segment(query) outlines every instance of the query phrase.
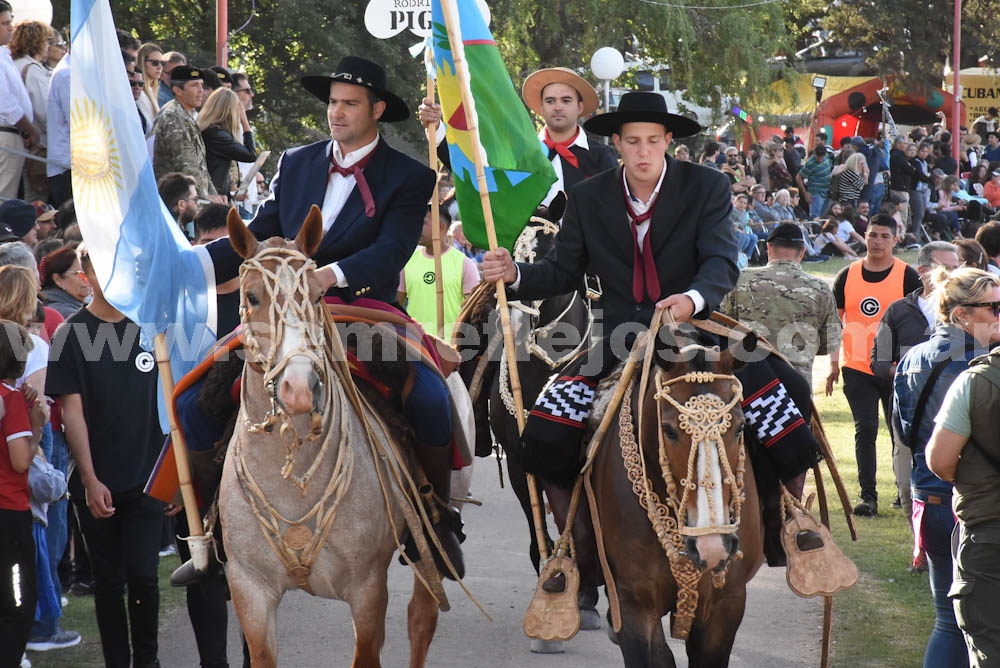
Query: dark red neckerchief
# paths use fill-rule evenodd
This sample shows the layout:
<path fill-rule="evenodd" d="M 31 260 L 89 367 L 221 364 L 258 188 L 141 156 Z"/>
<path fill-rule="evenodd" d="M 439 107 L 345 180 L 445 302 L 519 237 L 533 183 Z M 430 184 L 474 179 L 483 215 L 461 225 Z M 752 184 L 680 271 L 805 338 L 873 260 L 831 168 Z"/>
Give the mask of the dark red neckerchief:
<path fill-rule="evenodd" d="M 579 126 L 577 126 L 575 134 L 568 140 L 557 142 L 550 138 L 547 128 L 544 129 L 544 134 L 543 143 L 548 147 L 550 151 L 554 151 L 571 165 L 575 168 L 579 169 L 579 162 L 577 156 L 572 153 L 569 148 L 576 140 L 580 132 Z"/>
<path fill-rule="evenodd" d="M 631 204 L 630 196 L 623 183 L 623 191 L 626 209 L 631 222 L 634 245 L 633 276 L 633 284 L 632 289 L 633 297 L 637 304 L 642 303 L 646 295 L 654 302 L 658 301 L 661 293 L 658 275 L 651 247 L 651 222 L 659 196 L 658 192 L 648 211 L 642 214 L 636 214 Z M 646 232 L 640 249 L 638 238 L 637 226 L 650 220 L 650 227 Z"/>
<path fill-rule="evenodd" d="M 331 166 L 328 176 L 328 183 L 330 178 L 335 172 L 346 178 L 352 175 L 356 178 L 357 185 L 364 203 L 366 216 L 373 218 L 376 212 L 374 201 L 368 184 L 363 171 L 373 155 L 378 148 L 377 144 L 376 147 L 360 160 L 349 168 L 341 167 L 336 161 L 332 146 L 330 156 Z"/>

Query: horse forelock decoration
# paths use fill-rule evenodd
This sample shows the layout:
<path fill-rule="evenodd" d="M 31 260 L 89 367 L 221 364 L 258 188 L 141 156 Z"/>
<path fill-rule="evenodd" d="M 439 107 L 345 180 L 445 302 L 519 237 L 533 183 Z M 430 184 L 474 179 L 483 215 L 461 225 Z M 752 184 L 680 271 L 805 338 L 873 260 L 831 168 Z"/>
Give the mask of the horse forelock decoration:
<path fill-rule="evenodd" d="M 762 563 L 761 526 L 756 488 L 743 440 L 742 386 L 733 373 L 735 361 L 731 353 L 695 343 L 679 346 L 667 332 L 667 346 L 648 353 L 655 355 L 656 365 L 626 389 L 617 417 L 617 433 L 610 429 L 595 457 L 589 491 L 601 525 L 600 547 L 612 605 L 612 617 L 626 666 L 675 666 L 659 618 L 670 612 L 672 636 L 687 639 L 687 653 L 692 666 L 726 666 L 744 609 L 747 583 Z"/>
<path fill-rule="evenodd" d="M 259 243 L 233 211 L 228 222 L 231 243 L 245 261 L 240 270 L 241 318 L 247 355 L 237 427 L 227 454 L 218 502 L 229 558 L 227 572 L 234 605 L 249 646 L 253 666 L 277 666 L 276 610 L 285 591 L 298 588 L 314 595 L 346 601 L 351 607 L 355 631 L 354 667 L 378 667 L 385 636 L 385 616 L 388 598 L 387 571 L 404 529 L 419 525 L 419 512 L 404 492 L 412 483 L 390 433 L 353 386 L 341 340 L 325 305 L 311 257 L 323 236 L 321 213 L 313 207 L 294 243 L 278 238 Z M 437 622 L 438 606 L 447 610 L 447 602 L 429 557 L 418 564 L 409 616 L 412 667 L 423 666 Z"/>

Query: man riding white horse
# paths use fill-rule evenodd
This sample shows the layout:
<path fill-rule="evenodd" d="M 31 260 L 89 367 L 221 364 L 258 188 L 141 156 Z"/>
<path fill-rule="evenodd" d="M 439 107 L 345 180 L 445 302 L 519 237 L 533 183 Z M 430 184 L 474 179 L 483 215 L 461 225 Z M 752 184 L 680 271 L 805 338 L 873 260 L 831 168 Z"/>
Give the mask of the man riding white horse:
<path fill-rule="evenodd" d="M 327 294 L 344 302 L 397 311 L 396 296 L 399 274 L 419 241 L 424 216 L 435 182 L 433 171 L 388 145 L 379 133 L 378 122 L 402 122 L 411 116 L 406 103 L 387 89 L 385 72 L 381 66 L 359 57 L 344 56 L 332 74 L 306 76 L 301 80 L 304 88 L 327 105 L 327 115 L 332 139 L 289 150 L 282 154 L 269 196 L 248 226 L 259 241 L 274 237 L 295 238 L 312 205 L 322 208 L 324 238 L 313 257 L 318 267 L 316 277 Z M 416 361 L 412 373 L 412 390 L 405 394 L 402 410 L 416 434 L 415 454 L 438 500 L 436 534 L 460 577 L 464 572 L 460 543 L 461 521 L 449 504 L 452 463 L 452 423 L 447 387 L 438 372 Z M 225 237 L 203 247 L 214 265 L 216 282 L 220 285 L 236 277 L 241 260 Z M 312 397 L 281 395 L 285 388 L 278 388 L 279 398 L 288 410 L 312 410 Z"/>

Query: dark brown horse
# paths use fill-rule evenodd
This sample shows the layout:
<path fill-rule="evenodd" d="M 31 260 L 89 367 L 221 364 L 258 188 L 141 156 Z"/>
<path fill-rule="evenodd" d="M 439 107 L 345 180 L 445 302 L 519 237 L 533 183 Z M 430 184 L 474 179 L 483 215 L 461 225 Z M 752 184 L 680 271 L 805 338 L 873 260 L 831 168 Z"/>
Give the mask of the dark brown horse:
<path fill-rule="evenodd" d="M 668 668 L 676 665 L 665 639 L 661 619 L 670 612 L 672 636 L 684 638 L 691 668 L 727 667 L 736 633 L 745 611 L 746 585 L 763 563 L 762 527 L 756 483 L 744 443 L 741 385 L 734 375 L 735 361 L 731 353 L 693 343 L 679 346 L 671 333 L 665 333 L 667 347 L 650 352 L 658 362 L 648 366 L 641 380 L 633 379 L 596 455 L 588 485 L 591 509 L 599 521 L 599 548 L 608 585 L 612 621 L 627 668 Z"/>

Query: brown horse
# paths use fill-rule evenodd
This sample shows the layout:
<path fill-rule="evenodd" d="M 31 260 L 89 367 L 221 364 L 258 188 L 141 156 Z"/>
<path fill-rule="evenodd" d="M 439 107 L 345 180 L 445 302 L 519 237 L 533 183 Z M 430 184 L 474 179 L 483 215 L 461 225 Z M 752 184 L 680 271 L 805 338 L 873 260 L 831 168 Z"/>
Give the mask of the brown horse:
<path fill-rule="evenodd" d="M 755 481 L 743 442 L 742 386 L 733 374 L 735 362 L 731 353 L 693 343 L 679 346 L 671 333 L 661 329 L 668 348 L 649 352 L 656 357 L 639 382 L 632 381 L 594 460 L 588 489 L 592 510 L 600 522 L 599 547 L 609 589 L 612 623 L 627 667 L 669 668 L 676 665 L 665 638 L 660 618 L 672 612 L 672 636 L 684 638 L 691 668 L 728 666 L 732 646 L 745 609 L 746 585 L 763 562 L 761 515 Z"/>
<path fill-rule="evenodd" d="M 237 427 L 226 456 L 219 501 L 229 561 L 227 573 L 234 607 L 246 637 L 254 668 L 277 666 L 276 610 L 285 592 L 298 588 L 318 596 L 346 601 L 351 608 L 355 632 L 354 668 L 378 668 L 384 639 L 387 602 L 387 570 L 414 509 L 405 496 L 405 465 L 390 444 L 391 435 L 353 386 L 338 333 L 324 305 L 311 259 L 323 235 L 321 213 L 314 206 L 293 243 L 275 238 L 260 244 L 232 211 L 227 225 L 232 244 L 245 261 L 240 271 L 241 313 L 247 355 Z M 411 646 L 410 668 L 423 666 L 437 623 L 438 607 L 428 590 L 416 581 L 408 615 Z"/>

